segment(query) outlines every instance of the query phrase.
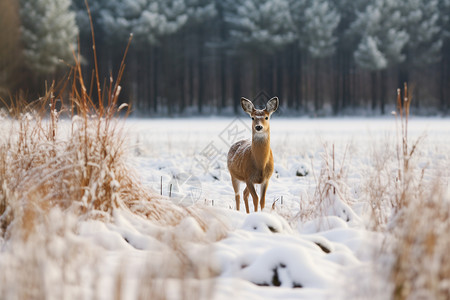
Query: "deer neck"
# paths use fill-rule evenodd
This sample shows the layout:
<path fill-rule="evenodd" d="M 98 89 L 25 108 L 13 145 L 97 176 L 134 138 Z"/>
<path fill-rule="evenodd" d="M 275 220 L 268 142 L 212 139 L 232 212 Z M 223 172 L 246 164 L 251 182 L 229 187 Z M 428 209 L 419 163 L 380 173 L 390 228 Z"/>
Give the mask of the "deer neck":
<path fill-rule="evenodd" d="M 259 169 L 264 169 L 269 159 L 270 155 L 270 134 L 268 131 L 266 135 L 259 135 L 253 134 L 252 139 L 252 154 L 254 161 L 256 165 Z"/>

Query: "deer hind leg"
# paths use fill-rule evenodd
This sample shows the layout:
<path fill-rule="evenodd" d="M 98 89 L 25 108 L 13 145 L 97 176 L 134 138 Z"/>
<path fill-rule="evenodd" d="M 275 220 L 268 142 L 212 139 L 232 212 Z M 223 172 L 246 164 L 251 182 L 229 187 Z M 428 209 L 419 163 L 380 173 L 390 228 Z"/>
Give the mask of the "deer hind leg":
<path fill-rule="evenodd" d="M 260 202 L 261 210 L 263 210 L 265 206 L 265 198 L 268 185 L 268 181 L 261 183 L 261 188 L 260 192 L 261 198 Z"/>
<path fill-rule="evenodd" d="M 249 191 L 247 187 L 246 186 L 243 192 L 244 200 L 246 211 L 248 214 L 249 212 L 249 208 L 248 201 Z"/>
<path fill-rule="evenodd" d="M 254 207 L 255 213 L 258 209 L 258 197 L 255 189 L 253 184 L 249 182 L 247 182 L 247 187 L 251 195 L 252 195 Z"/>
<path fill-rule="evenodd" d="M 232 182 L 232 185 L 235 193 L 236 209 L 238 212 L 240 208 L 240 197 L 239 193 L 240 181 L 233 177 L 231 178 Z"/>

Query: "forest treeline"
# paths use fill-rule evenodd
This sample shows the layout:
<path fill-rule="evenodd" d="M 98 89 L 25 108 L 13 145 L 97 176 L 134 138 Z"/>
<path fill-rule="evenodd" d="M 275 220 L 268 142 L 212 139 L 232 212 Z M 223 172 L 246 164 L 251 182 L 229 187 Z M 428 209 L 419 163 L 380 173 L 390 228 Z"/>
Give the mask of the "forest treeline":
<path fill-rule="evenodd" d="M 178 0 L 88 0 L 92 16 L 101 78 L 108 80 L 110 74 L 116 74 L 131 32 L 133 39 L 127 58 L 121 100 L 133 103 L 135 115 L 162 115 L 231 113 L 240 111 L 239 100 L 242 95 L 248 98 L 277 95 L 282 101 L 282 112 L 289 114 L 310 114 L 315 115 L 368 113 L 383 114 L 394 106 L 396 89 L 407 81 L 414 90 L 414 104 L 421 112 L 447 114 L 450 104 L 450 0 Z M 9 0 L 0 2 L 0 39 L 4 42 L 0 46 L 0 95 L 14 94 L 21 89 L 34 96 L 43 92 L 44 82 L 62 78 L 72 61 L 72 50 L 80 50 L 87 76 L 94 67 L 90 27 L 85 0 Z"/>

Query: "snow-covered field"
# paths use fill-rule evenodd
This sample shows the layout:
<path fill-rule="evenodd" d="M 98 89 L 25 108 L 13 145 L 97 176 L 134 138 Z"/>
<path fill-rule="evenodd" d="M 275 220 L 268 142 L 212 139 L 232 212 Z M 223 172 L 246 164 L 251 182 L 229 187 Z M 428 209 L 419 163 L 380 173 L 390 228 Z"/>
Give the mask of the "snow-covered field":
<path fill-rule="evenodd" d="M 21 244 L 0 240 L 0 265 L 15 271 L 22 264 L 38 261 L 45 275 L 42 283 L 47 291 L 55 290 L 63 277 L 64 287 L 53 293 L 46 293 L 57 299 L 111 299 L 115 296 L 124 299 L 350 299 L 386 299 L 391 297 L 393 288 L 386 272 L 393 258 L 383 256 L 391 238 L 382 228 L 392 224 L 390 206 L 382 203 L 382 216 L 387 222 L 376 223 L 374 215 L 374 183 L 380 171 L 386 172 L 384 187 L 391 187 L 388 181 L 394 181 L 398 162 L 396 154 L 398 135 L 395 118 L 285 119 L 274 116 L 271 121 L 271 147 L 274 155 L 275 171 L 270 181 L 264 211 L 247 215 L 241 203 L 241 211 L 236 211 L 234 196 L 226 163 L 226 154 L 230 145 L 239 139 L 251 137 L 250 118 L 154 119 L 150 120 L 130 119 L 126 121 L 128 162 L 136 171 L 143 184 L 154 191 L 154 196 L 187 209 L 191 215 L 172 225 L 162 226 L 122 209 L 116 209 L 110 221 L 72 219 L 57 209 L 47 216 L 53 226 L 41 229 L 51 233 L 18 251 Z M 439 173 L 439 180 L 448 192 L 450 169 L 450 119 L 411 117 L 407 133 L 411 142 L 422 136 L 413 164 L 425 180 L 433 181 Z M 6 287 L 21 288 L 13 282 L 17 277 L 3 276 L 0 290 L 5 297 L 18 294 Z M 61 230 L 67 230 L 74 233 L 57 240 Z M 50 258 L 65 257 L 62 261 Z M 250 211 L 254 207 L 250 199 Z"/>
<path fill-rule="evenodd" d="M 133 163 L 141 175 L 143 181 L 172 201 L 184 205 L 205 205 L 219 208 L 217 213 L 223 215 L 230 228 L 226 238 L 214 244 L 212 255 L 219 265 L 219 278 L 215 295 L 221 298 L 237 297 L 242 298 L 328 298 L 343 292 L 343 287 L 355 280 L 362 281 L 351 271 L 357 268 L 359 273 L 372 262 L 375 255 L 381 248 L 383 235 L 367 229 L 370 219 L 367 200 L 360 195 L 360 189 L 373 166 L 372 155 L 388 143 L 395 146 L 396 132 L 395 117 L 382 119 L 271 119 L 271 147 L 274 153 L 275 173 L 270 180 L 265 212 L 246 215 L 241 204 L 241 212 L 235 212 L 235 200 L 226 163 L 226 155 L 229 145 L 243 137 L 249 139 L 251 135 L 249 118 L 233 119 L 185 119 L 129 120 L 130 144 L 134 151 Z M 431 169 L 449 165 L 450 120 L 446 119 L 411 119 L 409 126 L 410 140 L 425 135 L 424 146 L 418 164 Z M 309 201 L 314 195 L 326 152 L 332 158 L 333 144 L 335 151 L 335 169 L 345 167 L 347 191 L 341 191 L 342 200 L 338 197 L 322 212 L 314 212 L 322 208 Z M 273 285 L 278 280 L 282 288 L 258 287 L 247 282 L 263 285 Z M 302 208 L 309 209 L 311 216 L 302 216 Z M 326 253 L 316 245 L 324 245 L 331 253 Z M 249 201 L 251 212 L 254 203 Z M 448 170 L 445 174 L 448 186 Z M 314 217 L 323 214 L 330 217 Z"/>

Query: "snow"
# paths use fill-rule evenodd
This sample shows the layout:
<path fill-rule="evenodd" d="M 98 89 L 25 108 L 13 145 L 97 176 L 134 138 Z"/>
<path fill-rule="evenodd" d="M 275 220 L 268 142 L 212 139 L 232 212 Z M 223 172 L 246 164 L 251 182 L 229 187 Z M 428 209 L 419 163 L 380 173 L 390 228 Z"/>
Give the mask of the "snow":
<path fill-rule="evenodd" d="M 100 299 L 110 299 L 118 290 L 124 299 L 136 299 L 142 292 L 141 281 L 150 278 L 155 290 L 164 286 L 166 298 L 178 299 L 188 286 L 198 287 L 198 292 L 206 298 L 223 299 L 336 299 L 352 297 L 345 292 L 344 286 L 372 273 L 374 256 L 386 240 L 384 235 L 369 228 L 367 206 L 360 186 L 373 162 L 370 152 L 395 138 L 395 122 L 393 118 L 341 119 L 290 119 L 274 116 L 271 121 L 271 142 L 275 163 L 275 171 L 270 181 L 264 211 L 250 214 L 235 210 L 234 194 L 226 165 L 226 154 L 230 144 L 235 141 L 220 134 L 239 123 L 238 131 L 243 138 L 250 138 L 251 131 L 244 125 L 251 122 L 247 117 L 241 120 L 227 118 L 128 120 L 126 124 L 130 164 L 137 171 L 143 183 L 154 190 L 156 195 L 162 192 L 161 200 L 192 209 L 190 215 L 171 225 L 161 225 L 123 209 L 116 209 L 110 222 L 101 219 L 71 220 L 64 223 L 65 213 L 57 210 L 52 212 L 47 230 L 57 235 L 51 242 L 52 253 L 38 252 L 38 261 L 48 268 L 48 278 L 43 279 L 50 290 L 62 275 L 59 266 L 51 263 L 53 257 L 61 257 L 71 247 L 84 250 L 77 254 L 78 260 L 86 258 L 82 268 L 74 268 L 70 263 L 66 266 L 75 278 L 84 274 L 91 279 L 81 280 L 65 287 L 68 298 L 88 299 L 95 293 Z M 422 151 L 418 164 L 428 170 L 449 165 L 448 144 L 450 123 L 448 119 L 429 119 L 412 117 L 410 121 L 409 133 L 412 140 L 426 133 L 426 146 Z M 335 178 L 327 181 L 336 190 L 321 203 L 310 203 L 317 186 L 317 179 L 326 166 L 322 160 L 330 150 L 331 144 L 335 146 L 336 172 L 343 170 L 347 174 L 344 186 Z M 10 270 L 35 248 L 21 248 L 18 241 L 0 242 L 0 266 Z M 189 279 L 179 280 L 180 266 L 189 261 L 183 272 Z M 63 228 L 70 233 L 69 238 L 61 236 L 57 228 Z M 449 177 L 448 168 L 441 178 L 448 185 Z M 71 293 L 74 287 L 80 288 L 81 292 Z M 351 158 L 341 166 L 344 156 Z M 212 288 L 213 297 L 209 297 L 208 288 Z M 47 239 L 43 236 L 37 247 Z M 253 203 L 249 200 L 250 210 L 253 211 Z M 92 291 L 93 281 L 97 287 Z M 9 282 L 16 280 L 12 275 Z"/>

